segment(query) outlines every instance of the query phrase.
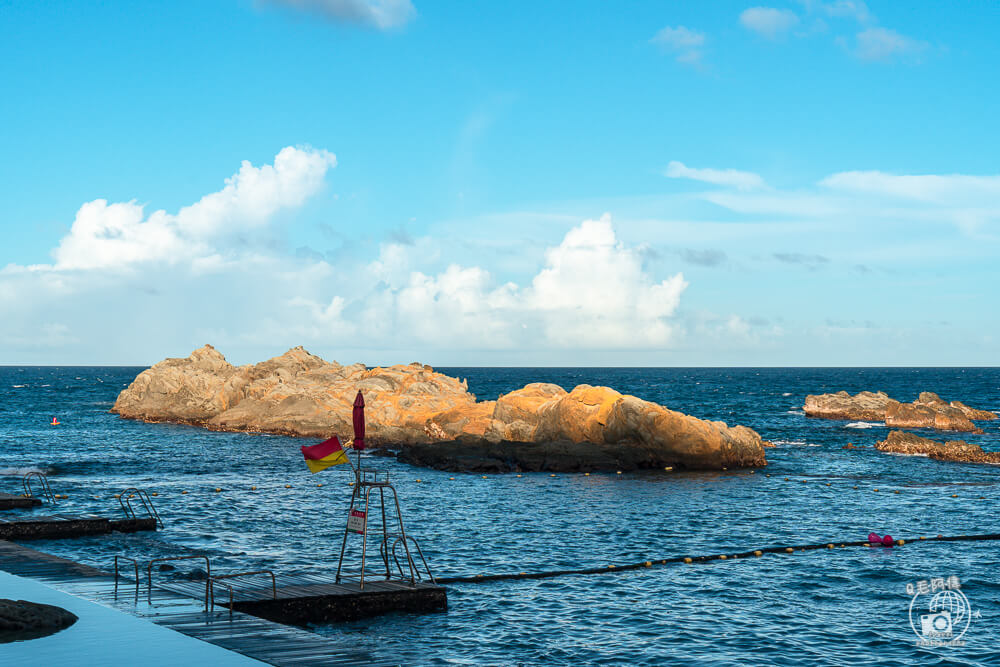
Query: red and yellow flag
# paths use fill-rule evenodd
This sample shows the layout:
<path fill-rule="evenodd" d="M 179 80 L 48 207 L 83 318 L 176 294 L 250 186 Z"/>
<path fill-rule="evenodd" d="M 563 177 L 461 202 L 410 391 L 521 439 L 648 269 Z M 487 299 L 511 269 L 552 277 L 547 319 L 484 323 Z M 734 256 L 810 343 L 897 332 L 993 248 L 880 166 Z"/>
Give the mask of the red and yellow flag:
<path fill-rule="evenodd" d="M 312 446 L 302 446 L 301 449 L 311 473 L 316 473 L 332 466 L 341 464 L 348 463 L 347 453 L 341 446 L 337 437 L 333 437 L 323 442 Z"/>

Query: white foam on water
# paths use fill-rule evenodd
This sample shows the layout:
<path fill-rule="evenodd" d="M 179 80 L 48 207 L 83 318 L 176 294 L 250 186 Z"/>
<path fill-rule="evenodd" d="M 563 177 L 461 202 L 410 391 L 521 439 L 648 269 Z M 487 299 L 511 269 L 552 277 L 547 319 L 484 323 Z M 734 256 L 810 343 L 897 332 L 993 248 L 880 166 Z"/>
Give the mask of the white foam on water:
<path fill-rule="evenodd" d="M 845 425 L 844 428 L 867 429 L 882 426 L 882 424 L 877 422 L 852 422 Z"/>
<path fill-rule="evenodd" d="M 788 412 L 785 413 L 788 414 L 805 415 L 805 412 L 801 410 L 794 409 L 786 411 Z"/>
<path fill-rule="evenodd" d="M 21 385 L 13 385 L 12 388 L 24 388 L 28 386 L 24 384 L 19 384 Z"/>
<path fill-rule="evenodd" d="M 20 477 L 30 473 L 36 473 L 49 474 L 49 470 L 36 467 L 10 467 L 6 468 L 0 468 L 0 476 L 16 476 Z"/>
<path fill-rule="evenodd" d="M 787 445 L 800 446 L 817 447 L 820 445 L 816 444 L 809 443 L 803 440 L 773 440 L 772 443 L 776 445 Z"/>
<path fill-rule="evenodd" d="M 793 395 L 790 393 L 792 392 L 785 392 L 781 395 L 785 397 Z"/>

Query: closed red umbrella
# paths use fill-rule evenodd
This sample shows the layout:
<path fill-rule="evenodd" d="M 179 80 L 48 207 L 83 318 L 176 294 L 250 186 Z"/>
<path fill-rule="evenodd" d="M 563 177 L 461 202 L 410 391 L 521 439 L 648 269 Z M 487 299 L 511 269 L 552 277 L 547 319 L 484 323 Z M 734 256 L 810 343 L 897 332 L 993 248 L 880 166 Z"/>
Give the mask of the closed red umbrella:
<path fill-rule="evenodd" d="M 365 422 L 364 411 L 365 403 L 361 391 L 358 392 L 353 405 L 353 415 L 354 441 L 353 448 L 358 451 L 364 450 L 365 446 L 364 440 L 365 436 Z"/>

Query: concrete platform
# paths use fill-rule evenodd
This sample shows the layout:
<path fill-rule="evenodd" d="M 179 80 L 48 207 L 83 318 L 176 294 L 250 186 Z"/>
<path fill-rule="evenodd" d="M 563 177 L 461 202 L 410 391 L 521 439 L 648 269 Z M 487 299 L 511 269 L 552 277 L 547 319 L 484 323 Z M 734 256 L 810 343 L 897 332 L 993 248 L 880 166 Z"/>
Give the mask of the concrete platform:
<path fill-rule="evenodd" d="M 0 511 L 16 509 L 27 509 L 39 506 L 43 503 L 38 497 L 26 497 L 22 495 L 17 495 L 5 493 L 0 493 Z"/>
<path fill-rule="evenodd" d="M 35 516 L 13 519 L 0 519 L 0 539 L 18 541 L 40 539 L 59 539 L 72 538 L 116 532 L 133 532 L 157 529 L 155 518 L 114 520 L 90 514 L 80 515 L 63 515 Z"/>

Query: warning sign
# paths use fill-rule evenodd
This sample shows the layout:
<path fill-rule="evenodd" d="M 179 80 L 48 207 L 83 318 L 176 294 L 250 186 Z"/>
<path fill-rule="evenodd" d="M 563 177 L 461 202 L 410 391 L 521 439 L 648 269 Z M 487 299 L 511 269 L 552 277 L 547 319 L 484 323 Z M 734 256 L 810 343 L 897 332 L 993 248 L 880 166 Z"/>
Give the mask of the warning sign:
<path fill-rule="evenodd" d="M 366 512 L 361 510 L 352 509 L 349 514 L 348 523 L 347 527 L 348 531 L 360 534 L 365 534 L 366 526 Z"/>

